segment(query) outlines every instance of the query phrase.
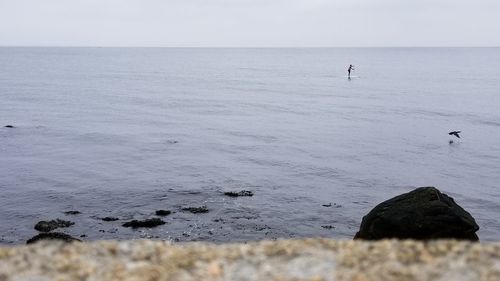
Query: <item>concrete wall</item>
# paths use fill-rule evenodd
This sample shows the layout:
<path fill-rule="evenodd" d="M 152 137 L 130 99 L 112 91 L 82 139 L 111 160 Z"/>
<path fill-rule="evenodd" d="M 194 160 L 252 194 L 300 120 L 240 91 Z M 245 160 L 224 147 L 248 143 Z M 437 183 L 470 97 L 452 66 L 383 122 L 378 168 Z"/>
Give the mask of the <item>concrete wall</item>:
<path fill-rule="evenodd" d="M 319 280 L 352 281 L 375 280 L 385 281 L 400 280 L 430 280 L 455 281 L 500 280 L 500 244 L 486 244 L 450 241 L 431 242 L 397 241 L 390 240 L 375 242 L 349 241 L 341 241 L 321 239 L 267 241 L 244 244 L 217 245 L 201 243 L 173 244 L 163 242 L 144 240 L 126 241 L 108 241 L 89 243 L 79 243 L 41 242 L 28 246 L 21 246 L 9 248 L 0 248 L 0 281 L 97 280 L 151 280 Z"/>

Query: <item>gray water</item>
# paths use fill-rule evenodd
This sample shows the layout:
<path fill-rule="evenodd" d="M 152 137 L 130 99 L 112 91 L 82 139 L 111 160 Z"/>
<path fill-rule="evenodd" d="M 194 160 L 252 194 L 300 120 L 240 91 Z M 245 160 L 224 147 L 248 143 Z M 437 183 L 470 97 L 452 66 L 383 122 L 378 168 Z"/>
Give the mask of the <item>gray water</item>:
<path fill-rule="evenodd" d="M 358 48 L 336 49 L 179 49 L 157 48 L 0 48 L 0 244 L 22 243 L 37 233 L 33 228 L 36 221 L 59 218 L 72 220 L 76 225 L 60 230 L 75 236 L 86 235 L 85 240 L 147 238 L 181 241 L 200 240 L 218 242 L 283 238 L 320 237 L 350 239 L 358 229 L 362 216 L 381 201 L 421 186 L 435 186 L 452 197 L 475 217 L 480 227 L 479 236 L 482 241 L 498 240 L 500 229 L 500 193 L 498 189 L 500 166 L 500 48 Z M 175 213 L 165 218 L 166 224 L 157 228 L 136 230 L 120 227 L 125 220 L 151 218 L 157 209 L 169 209 Z M 203 205 L 211 209 L 206 215 L 181 212 L 182 207 Z M 252 190 L 254 197 L 228 198 L 223 191 Z M 346 79 L 346 68 L 351 63 L 356 66 L 353 79 Z M 452 130 L 462 130 L 462 139 L 457 139 L 446 134 Z M 117 216 L 118 222 L 102 222 L 104 216 Z M 78 209 L 82 214 L 70 216 L 62 212 Z"/>

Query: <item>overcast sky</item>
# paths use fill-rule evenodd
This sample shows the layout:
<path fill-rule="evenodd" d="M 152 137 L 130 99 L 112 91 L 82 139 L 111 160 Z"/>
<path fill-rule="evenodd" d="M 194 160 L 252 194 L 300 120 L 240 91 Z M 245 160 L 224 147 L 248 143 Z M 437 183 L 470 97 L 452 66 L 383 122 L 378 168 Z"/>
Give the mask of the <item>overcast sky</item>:
<path fill-rule="evenodd" d="M 203 47 L 207 46 L 258 47 L 382 46 L 500 46 L 500 0 L 0 0 L 0 45 L 7 46 L 31 45 L 68 46 L 132 46 Z"/>

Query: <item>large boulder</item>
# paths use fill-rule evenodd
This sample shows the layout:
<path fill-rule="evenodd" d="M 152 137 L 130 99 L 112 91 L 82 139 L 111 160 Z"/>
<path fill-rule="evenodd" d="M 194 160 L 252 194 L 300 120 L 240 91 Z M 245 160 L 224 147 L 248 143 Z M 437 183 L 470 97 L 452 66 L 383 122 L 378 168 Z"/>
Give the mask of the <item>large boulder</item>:
<path fill-rule="evenodd" d="M 479 239 L 475 232 L 479 229 L 473 217 L 461 207 L 455 203 L 453 199 L 447 195 L 442 193 L 434 187 L 422 187 L 409 192 L 395 197 L 379 204 L 365 216 L 363 217 L 359 232 L 355 235 L 354 239 L 376 240 L 389 238 L 408 239 L 426 240 L 431 239 L 441 239 L 445 238 L 478 241 Z"/>

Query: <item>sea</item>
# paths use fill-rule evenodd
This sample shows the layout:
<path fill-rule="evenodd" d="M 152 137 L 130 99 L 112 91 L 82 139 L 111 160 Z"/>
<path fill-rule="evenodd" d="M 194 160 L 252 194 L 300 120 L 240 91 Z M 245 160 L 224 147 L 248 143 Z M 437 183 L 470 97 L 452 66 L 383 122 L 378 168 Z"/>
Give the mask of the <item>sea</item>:
<path fill-rule="evenodd" d="M 243 242 L 266 239 L 317 237 L 352 239 L 365 215 L 380 202 L 422 186 L 434 186 L 450 196 L 476 219 L 480 241 L 499 241 L 500 231 L 500 52 L 499 48 L 138 48 L 1 47 L 0 52 L 0 245 L 21 244 L 38 233 L 33 227 L 38 221 L 60 219 L 72 221 L 74 225 L 56 230 L 86 241 L 109 239 L 132 239 L 141 238 L 176 241 Z M 121 225 L 126 221 L 156 218 L 155 211 L 164 209 L 173 212 L 164 218 L 165 224 L 154 228 L 126 228 Z M 250 190 L 254 196 L 228 197 L 224 192 Z M 182 208 L 206 206 L 207 213 L 190 213 Z M 349 64 L 355 67 L 351 78 L 346 77 Z M 460 129 L 460 138 L 447 134 Z M 116 221 L 102 221 L 103 217 L 116 217 Z"/>

